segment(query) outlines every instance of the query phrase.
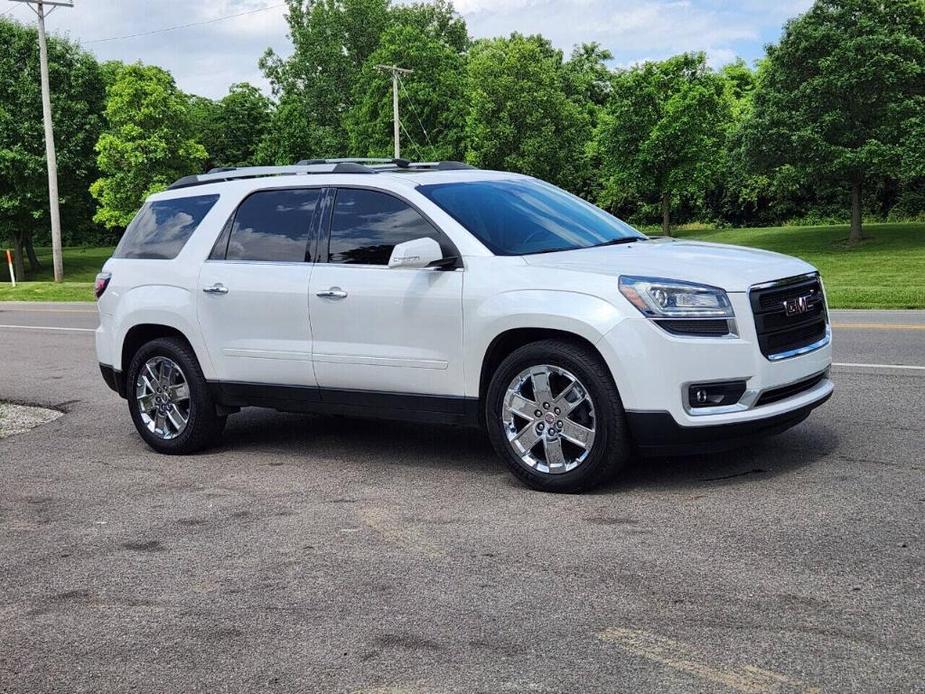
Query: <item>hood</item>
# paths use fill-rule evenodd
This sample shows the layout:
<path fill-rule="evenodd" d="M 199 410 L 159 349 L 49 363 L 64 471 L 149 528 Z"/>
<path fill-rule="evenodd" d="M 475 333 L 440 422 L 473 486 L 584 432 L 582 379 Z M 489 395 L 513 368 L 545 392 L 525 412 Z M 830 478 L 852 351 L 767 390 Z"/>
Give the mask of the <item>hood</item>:
<path fill-rule="evenodd" d="M 662 238 L 627 244 L 523 256 L 527 264 L 600 274 L 646 276 L 682 280 L 716 286 L 732 292 L 745 292 L 751 285 L 813 272 L 816 268 L 805 262 L 793 257 L 773 252 L 730 245 Z"/>

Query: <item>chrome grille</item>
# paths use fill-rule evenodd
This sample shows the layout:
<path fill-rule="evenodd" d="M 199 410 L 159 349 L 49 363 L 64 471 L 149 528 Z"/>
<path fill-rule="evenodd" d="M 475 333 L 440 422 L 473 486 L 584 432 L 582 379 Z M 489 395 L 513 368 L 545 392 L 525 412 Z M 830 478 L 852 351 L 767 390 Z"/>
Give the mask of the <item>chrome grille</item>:
<path fill-rule="evenodd" d="M 828 335 L 828 321 L 822 287 L 817 273 L 783 280 L 754 287 L 748 292 L 754 317 L 760 350 L 770 360 L 783 359 L 823 345 Z"/>

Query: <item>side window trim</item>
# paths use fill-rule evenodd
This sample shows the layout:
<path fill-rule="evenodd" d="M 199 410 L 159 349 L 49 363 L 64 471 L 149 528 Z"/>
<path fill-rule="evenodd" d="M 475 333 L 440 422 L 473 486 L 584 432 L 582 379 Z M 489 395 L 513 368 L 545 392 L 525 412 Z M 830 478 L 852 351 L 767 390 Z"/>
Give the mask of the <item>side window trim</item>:
<path fill-rule="evenodd" d="M 325 190 L 321 202 L 321 210 L 319 216 L 318 233 L 315 257 L 317 263 L 329 264 L 331 231 L 331 225 L 337 188 L 329 186 Z"/>
<path fill-rule="evenodd" d="M 387 265 L 372 264 L 334 263 L 330 262 L 330 248 L 332 221 L 337 192 L 341 190 L 366 190 L 389 196 L 407 205 L 419 214 L 445 242 L 447 247 L 453 251 L 458 260 L 454 266 L 445 269 L 451 271 L 464 269 L 464 264 L 458 249 L 449 236 L 435 223 L 431 217 L 422 210 L 412 201 L 393 191 L 373 186 L 355 185 L 339 185 L 328 187 L 328 193 L 322 201 L 327 203 L 327 208 L 323 212 L 322 227 L 320 237 L 320 247 L 325 249 L 324 254 L 316 254 L 316 262 L 336 266 L 372 269 L 389 269 Z"/>
<path fill-rule="evenodd" d="M 296 186 L 259 188 L 249 191 L 237 204 L 229 216 L 214 244 L 212 250 L 206 260 L 211 261 L 243 263 L 286 264 L 299 264 L 299 261 L 261 260 L 228 260 L 227 255 L 234 223 L 240 209 L 249 198 L 258 193 L 297 190 L 319 190 L 319 200 L 312 212 L 311 218 L 308 225 L 308 236 L 306 241 L 305 256 L 302 262 L 307 263 L 319 262 L 310 258 L 317 258 L 316 248 L 314 244 L 320 216 L 320 209 L 326 198 L 329 187 L 322 185 L 298 185 Z M 220 249 L 220 244 L 224 245 L 220 255 L 216 255 L 216 251 Z"/>

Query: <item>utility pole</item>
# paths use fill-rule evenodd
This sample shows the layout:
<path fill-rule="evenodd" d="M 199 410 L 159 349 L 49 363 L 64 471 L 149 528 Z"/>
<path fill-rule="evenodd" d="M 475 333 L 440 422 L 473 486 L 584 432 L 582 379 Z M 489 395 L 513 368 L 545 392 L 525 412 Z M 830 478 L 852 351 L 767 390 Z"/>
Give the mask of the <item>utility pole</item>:
<path fill-rule="evenodd" d="M 60 6 L 73 7 L 73 0 L 11 0 L 15 2 L 25 2 L 37 16 L 43 115 L 47 165 L 54 277 L 54 282 L 61 282 L 63 278 L 63 265 L 56 154 L 54 140 L 50 93 L 45 17 Z M 47 13 L 45 9 L 46 5 L 53 6 Z"/>
<path fill-rule="evenodd" d="M 391 72 L 392 78 L 393 116 L 394 159 L 400 159 L 400 129 L 399 106 L 399 97 L 398 93 L 399 87 L 399 74 L 410 74 L 414 70 L 402 68 L 394 65 L 380 65 L 375 66 L 381 70 Z"/>

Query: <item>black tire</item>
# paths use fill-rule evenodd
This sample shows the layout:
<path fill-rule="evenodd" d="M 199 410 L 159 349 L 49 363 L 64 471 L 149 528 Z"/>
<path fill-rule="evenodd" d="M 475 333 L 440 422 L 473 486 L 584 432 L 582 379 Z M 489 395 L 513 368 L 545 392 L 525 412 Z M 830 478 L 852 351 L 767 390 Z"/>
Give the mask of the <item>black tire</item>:
<path fill-rule="evenodd" d="M 629 461 L 631 453 L 631 442 L 620 395 L 607 366 L 594 350 L 580 343 L 557 339 L 549 339 L 528 344 L 514 351 L 501 363 L 492 376 L 485 403 L 485 419 L 489 437 L 496 451 L 505 461 L 513 474 L 528 486 L 541 491 L 573 493 L 588 490 L 613 478 Z M 526 368 L 548 364 L 568 371 L 580 380 L 591 399 L 594 410 L 595 436 L 587 456 L 575 469 L 557 474 L 538 471 L 524 462 L 509 442 L 501 416 L 508 387 Z"/>
<path fill-rule="evenodd" d="M 193 453 L 214 445 L 219 440 L 227 418 L 216 414 L 216 407 L 194 352 L 188 343 L 178 338 L 158 338 L 143 345 L 135 354 L 130 363 L 125 387 L 131 417 L 139 434 L 150 447 L 159 453 L 178 455 Z M 157 356 L 167 357 L 178 365 L 182 371 L 189 389 L 189 416 L 185 427 L 175 438 L 165 439 L 149 431 L 142 418 L 135 396 L 136 383 L 140 371 L 148 360 Z"/>

